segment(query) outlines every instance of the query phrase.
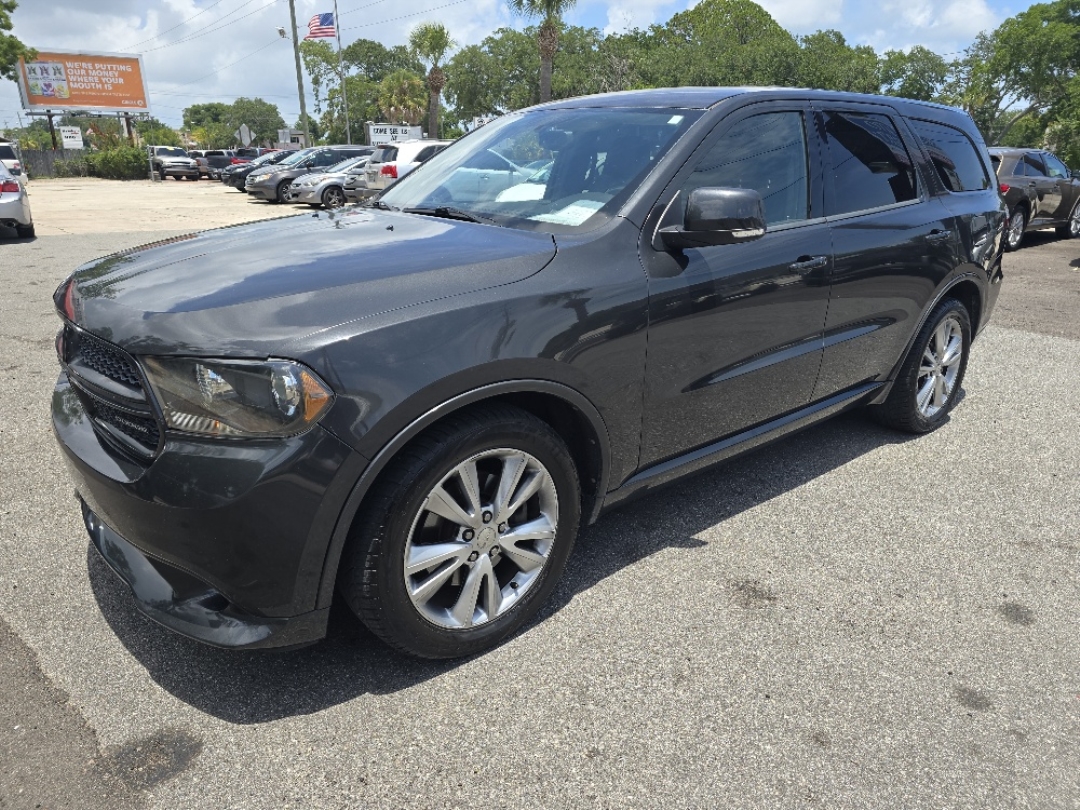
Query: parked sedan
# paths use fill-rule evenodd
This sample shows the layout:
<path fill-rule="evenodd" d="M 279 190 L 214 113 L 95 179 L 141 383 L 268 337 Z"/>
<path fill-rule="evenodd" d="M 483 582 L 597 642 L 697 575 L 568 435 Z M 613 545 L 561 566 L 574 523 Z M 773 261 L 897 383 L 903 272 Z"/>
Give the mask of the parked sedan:
<path fill-rule="evenodd" d="M 264 167 L 268 167 L 280 163 L 296 152 L 283 150 L 281 151 L 270 151 L 248 162 L 235 164 L 225 168 L 220 173 L 220 180 L 224 184 L 246 192 L 245 182 L 248 175 Z"/>
<path fill-rule="evenodd" d="M 1005 248 L 1016 251 L 1027 231 L 1054 228 L 1058 236 L 1068 238 L 1080 237 L 1080 179 L 1075 178 L 1063 162 L 1050 152 L 1038 149 L 993 147 L 988 150 L 1009 211 L 1009 220 Z"/>
<path fill-rule="evenodd" d="M 350 171 L 354 171 L 367 164 L 370 156 L 366 156 L 350 158 L 330 167 L 324 172 L 315 172 L 300 177 L 293 182 L 287 194 L 287 202 L 305 203 L 314 207 L 336 208 L 346 204 L 347 200 L 344 190 L 344 185 Z"/>
<path fill-rule="evenodd" d="M 0 225 L 15 229 L 18 238 L 28 238 L 34 236 L 34 227 L 26 190 L 22 183 L 2 164 L 0 164 Z"/>

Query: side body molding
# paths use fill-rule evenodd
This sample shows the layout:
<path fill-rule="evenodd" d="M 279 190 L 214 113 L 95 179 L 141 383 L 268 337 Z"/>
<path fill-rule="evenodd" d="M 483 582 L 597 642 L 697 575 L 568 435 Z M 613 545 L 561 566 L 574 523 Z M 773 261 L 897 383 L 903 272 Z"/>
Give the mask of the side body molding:
<path fill-rule="evenodd" d="M 339 563 L 352 524 L 365 496 L 380 473 L 402 447 L 428 427 L 444 417 L 466 406 L 502 395 L 529 393 L 548 394 L 563 400 L 577 409 L 589 422 L 598 440 L 600 459 L 600 467 L 595 499 L 585 518 L 587 523 L 593 523 L 598 517 L 607 492 L 610 463 L 610 448 L 607 428 L 598 410 L 583 394 L 567 386 L 547 380 L 535 379 L 522 379 L 494 383 L 461 394 L 435 407 L 413 421 L 401 431 L 377 453 L 355 484 L 341 511 L 327 550 L 317 600 L 318 608 L 330 607 Z"/>

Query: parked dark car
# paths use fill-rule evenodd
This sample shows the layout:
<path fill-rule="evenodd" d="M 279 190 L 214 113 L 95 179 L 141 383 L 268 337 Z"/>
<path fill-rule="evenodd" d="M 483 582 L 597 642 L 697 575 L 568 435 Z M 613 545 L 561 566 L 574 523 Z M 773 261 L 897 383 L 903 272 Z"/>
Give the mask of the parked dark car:
<path fill-rule="evenodd" d="M 220 178 L 222 171 L 233 165 L 238 165 L 249 161 L 243 160 L 237 160 L 236 153 L 232 150 L 207 150 L 203 154 L 207 164 L 207 171 L 209 178 L 215 180 Z"/>
<path fill-rule="evenodd" d="M 1036 149 L 992 147 L 989 151 L 999 184 L 1009 210 L 1009 223 L 1005 246 L 1008 251 L 1020 248 L 1025 232 L 1053 227 L 1059 237 L 1074 238 L 1080 235 L 1080 182 L 1059 158 L 1047 151 Z"/>
<path fill-rule="evenodd" d="M 233 165 L 222 170 L 220 174 L 221 182 L 245 192 L 245 182 L 248 175 L 259 168 L 274 165 L 281 162 L 295 152 L 281 150 L 283 151 L 271 151 L 264 154 L 247 162 Z"/>
<path fill-rule="evenodd" d="M 245 181 L 245 190 L 254 197 L 276 203 L 286 202 L 289 188 L 293 181 L 304 174 L 324 169 L 352 157 L 360 157 L 371 153 L 371 147 L 355 145 L 334 145 L 306 149 L 276 165 L 262 168 L 249 174 Z"/>
<path fill-rule="evenodd" d="M 184 179 L 199 180 L 201 175 L 198 164 L 195 159 L 189 157 L 186 151 L 179 147 L 163 146 L 148 146 L 148 150 L 152 169 L 162 179 L 172 177 L 177 180 Z"/>
<path fill-rule="evenodd" d="M 916 434 L 942 427 L 959 398 L 972 340 L 989 320 L 1000 290 L 1005 208 L 972 119 L 956 109 L 895 98 L 783 89 L 683 88 L 568 99 L 502 116 L 421 165 L 367 205 L 185 236 L 83 265 L 56 290 L 55 301 L 64 325 L 56 343 L 62 367 L 53 398 L 53 426 L 74 475 L 90 540 L 131 589 L 141 611 L 176 631 L 221 647 L 288 647 L 321 639 L 336 592 L 377 635 L 400 650 L 433 658 L 471 654 L 498 643 L 528 622 L 556 586 L 580 527 L 622 502 L 850 408 L 869 406 L 883 423 Z M 544 168 L 520 172 L 523 184 L 551 164 L 541 192 L 453 195 L 493 154 Z"/>

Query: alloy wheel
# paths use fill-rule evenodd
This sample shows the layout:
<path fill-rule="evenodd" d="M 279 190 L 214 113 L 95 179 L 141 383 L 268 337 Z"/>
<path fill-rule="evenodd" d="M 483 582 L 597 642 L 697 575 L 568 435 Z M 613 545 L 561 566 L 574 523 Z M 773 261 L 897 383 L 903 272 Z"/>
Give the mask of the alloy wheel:
<path fill-rule="evenodd" d="M 323 193 L 322 200 L 325 207 L 330 208 L 335 208 L 343 206 L 346 201 L 343 192 L 336 187 L 330 187 Z"/>
<path fill-rule="evenodd" d="M 964 353 L 963 331 L 959 320 L 954 316 L 950 316 L 939 323 L 924 351 L 918 374 L 916 389 L 916 405 L 920 414 L 929 419 L 947 406 L 954 390 Z"/>
<path fill-rule="evenodd" d="M 426 497 L 412 524 L 404 554 L 404 581 L 411 603 L 424 619 L 444 629 L 462 630 L 489 623 L 510 611 L 540 580 L 555 541 L 559 515 L 558 498 L 551 474 L 537 458 L 520 450 L 501 448 L 478 453 L 455 466 Z"/>
<path fill-rule="evenodd" d="M 1072 238 L 1080 237 L 1080 201 L 1074 208 L 1069 223 L 1069 233 Z"/>
<path fill-rule="evenodd" d="M 1007 237 L 1008 243 L 1010 247 L 1015 249 L 1021 242 L 1024 233 L 1025 219 L 1023 211 L 1018 209 L 1011 215 Z"/>

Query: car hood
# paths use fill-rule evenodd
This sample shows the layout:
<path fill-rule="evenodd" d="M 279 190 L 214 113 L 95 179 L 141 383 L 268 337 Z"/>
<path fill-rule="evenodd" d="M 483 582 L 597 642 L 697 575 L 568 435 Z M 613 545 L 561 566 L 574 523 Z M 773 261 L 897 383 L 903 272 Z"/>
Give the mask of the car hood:
<path fill-rule="evenodd" d="M 320 331 L 376 314 L 522 280 L 542 269 L 556 254 L 552 235 L 410 214 L 370 209 L 348 208 L 186 235 L 126 251 L 85 264 L 57 291 L 57 303 L 78 325 L 137 354 L 220 354 L 265 357 Z"/>

